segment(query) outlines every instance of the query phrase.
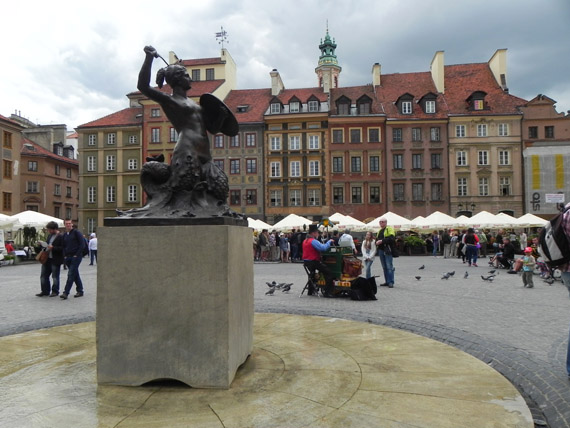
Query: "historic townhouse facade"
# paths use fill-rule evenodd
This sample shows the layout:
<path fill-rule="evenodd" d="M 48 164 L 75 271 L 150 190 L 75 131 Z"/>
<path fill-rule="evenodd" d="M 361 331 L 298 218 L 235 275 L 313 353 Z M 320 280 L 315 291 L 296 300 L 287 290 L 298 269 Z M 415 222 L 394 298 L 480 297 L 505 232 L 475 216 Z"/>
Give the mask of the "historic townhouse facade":
<path fill-rule="evenodd" d="M 328 150 L 327 187 L 331 213 L 338 212 L 360 219 L 376 216 L 385 211 L 387 206 L 385 194 L 385 116 L 381 105 L 378 101 L 372 84 L 362 86 L 332 89 L 330 94 L 331 104 L 329 120 Z"/>
<path fill-rule="evenodd" d="M 65 146 L 61 143 L 54 143 L 51 151 L 28 139 L 23 137 L 21 153 L 21 193 L 19 197 L 22 210 L 35 211 L 62 219 L 67 217 L 77 222 L 79 203 L 79 169 L 73 148 Z"/>
<path fill-rule="evenodd" d="M 555 107 L 556 101 L 544 95 L 540 94 L 520 108 L 524 115 L 522 123 L 522 133 L 525 186 L 525 212 L 549 218 L 558 212 L 558 203 L 570 201 L 570 192 L 568 184 L 570 183 L 570 114 L 558 113 Z M 553 196 L 559 193 L 563 196 Z"/>
<path fill-rule="evenodd" d="M 449 111 L 449 143 L 450 215 L 462 214 L 469 215 L 484 210 L 493 213 L 503 212 L 516 216 L 524 215 L 523 204 L 523 183 L 521 129 L 522 114 L 518 108 L 527 102 L 523 99 L 510 95 L 506 83 L 506 50 L 498 50 L 488 63 L 456 65 L 445 66 L 445 98 Z"/>
<path fill-rule="evenodd" d="M 0 213 L 10 216 L 21 212 L 21 203 L 20 194 L 21 190 L 20 169 L 20 154 L 22 143 L 22 133 L 23 127 L 15 121 L 0 115 L 0 162 L 0 191 L 1 195 L 0 208 Z"/>
<path fill-rule="evenodd" d="M 271 99 L 271 89 L 252 89 L 248 90 L 231 90 L 224 102 L 237 119 L 239 126 L 239 134 L 233 137 L 217 134 L 210 137 L 212 149 L 213 161 L 225 172 L 228 177 L 230 188 L 228 202 L 232 210 L 250 217 L 263 220 L 265 216 L 264 191 L 265 172 L 264 157 L 264 114 L 268 107 Z"/>
<path fill-rule="evenodd" d="M 77 128 L 80 154 L 79 169 L 80 177 L 80 194 L 79 227 L 83 233 L 90 233 L 96 230 L 98 226 L 102 226 L 104 217 L 115 217 L 117 209 L 126 210 L 142 206 L 143 198 L 140 182 L 140 170 L 142 163 L 142 117 L 143 109 L 139 107 L 130 107 L 97 120 L 82 125 Z"/>

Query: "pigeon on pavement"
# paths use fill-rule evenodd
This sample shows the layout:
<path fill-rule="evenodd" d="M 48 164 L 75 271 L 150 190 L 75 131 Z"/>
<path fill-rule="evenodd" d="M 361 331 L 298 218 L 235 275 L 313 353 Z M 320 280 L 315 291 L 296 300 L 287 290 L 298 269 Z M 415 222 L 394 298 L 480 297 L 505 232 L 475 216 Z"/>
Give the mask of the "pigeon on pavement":
<path fill-rule="evenodd" d="M 271 287 L 265 294 L 266 295 L 270 295 L 271 297 L 274 293 L 276 289 L 276 287 Z"/>
<path fill-rule="evenodd" d="M 448 272 L 449 276 L 454 276 L 455 272 L 456 271 L 451 271 L 453 272 Z"/>
<path fill-rule="evenodd" d="M 494 274 L 496 271 L 496 269 L 494 269 L 490 271 L 487 273 Z"/>
<path fill-rule="evenodd" d="M 421 276 L 415 276 L 416 279 L 419 280 L 421 279 Z"/>
<path fill-rule="evenodd" d="M 492 281 L 494 280 L 495 276 L 496 275 L 490 275 L 486 277 L 482 275 L 481 274 L 481 278 L 485 281 L 493 282 Z"/>
<path fill-rule="evenodd" d="M 271 282 L 267 282 L 265 283 L 269 286 L 268 287 L 272 288 L 270 287 L 277 287 L 277 284 L 274 280 L 273 282 L 269 283 Z"/>
<path fill-rule="evenodd" d="M 466 271 L 464 275 L 464 278 L 468 278 L 469 274 L 467 271 Z"/>
<path fill-rule="evenodd" d="M 425 268 L 425 265 L 423 265 L 417 269 L 422 270 Z"/>
<path fill-rule="evenodd" d="M 441 279 L 445 279 L 448 280 L 450 276 L 450 275 L 449 273 L 445 273 L 442 277 Z"/>
<path fill-rule="evenodd" d="M 282 292 L 288 292 L 290 291 L 293 284 L 294 283 L 286 283 L 288 284 L 283 283 L 281 289 Z"/>

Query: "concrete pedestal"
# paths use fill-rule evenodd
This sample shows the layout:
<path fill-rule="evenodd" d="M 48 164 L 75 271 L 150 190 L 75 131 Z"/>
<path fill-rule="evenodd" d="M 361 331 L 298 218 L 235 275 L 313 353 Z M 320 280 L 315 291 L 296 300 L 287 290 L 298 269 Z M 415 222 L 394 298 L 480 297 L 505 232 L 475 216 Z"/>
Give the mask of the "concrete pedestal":
<path fill-rule="evenodd" d="M 99 384 L 137 385 L 160 379 L 175 379 L 197 388 L 229 388 L 237 370 L 251 352 L 253 339 L 253 266 L 251 246 L 252 237 L 250 228 L 239 226 L 203 225 L 98 227 L 98 278 L 96 326 L 97 330 L 97 376 Z"/>

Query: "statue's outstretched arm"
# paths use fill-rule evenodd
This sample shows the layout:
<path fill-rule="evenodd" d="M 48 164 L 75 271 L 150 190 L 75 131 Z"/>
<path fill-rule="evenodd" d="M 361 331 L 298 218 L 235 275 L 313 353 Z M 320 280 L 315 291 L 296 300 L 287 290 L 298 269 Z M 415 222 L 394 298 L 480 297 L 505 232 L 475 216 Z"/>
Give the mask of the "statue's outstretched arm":
<path fill-rule="evenodd" d="M 151 87 L 150 85 L 152 64 L 155 57 L 159 57 L 157 51 L 151 46 L 145 46 L 144 51 L 146 54 L 145 59 L 141 68 L 139 75 L 137 87 L 141 93 L 145 95 L 151 99 L 160 103 L 164 101 L 168 100 L 169 96 L 160 91 Z"/>

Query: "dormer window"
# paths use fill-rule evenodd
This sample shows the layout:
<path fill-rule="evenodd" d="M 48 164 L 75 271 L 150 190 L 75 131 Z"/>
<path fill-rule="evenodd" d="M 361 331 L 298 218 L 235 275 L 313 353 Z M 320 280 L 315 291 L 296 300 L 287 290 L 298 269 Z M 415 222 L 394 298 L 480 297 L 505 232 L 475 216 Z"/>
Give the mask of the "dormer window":
<path fill-rule="evenodd" d="M 436 104 L 435 100 L 429 100 L 425 102 L 425 113 L 430 114 L 432 114 L 436 112 Z"/>
<path fill-rule="evenodd" d="M 244 113 L 248 111 L 248 105 L 238 105 L 237 108 L 237 113 Z"/>
<path fill-rule="evenodd" d="M 319 110 L 319 102 L 315 100 L 312 100 L 308 101 L 308 111 L 311 112 L 318 112 Z"/>
<path fill-rule="evenodd" d="M 281 105 L 278 103 L 271 103 L 271 111 L 270 109 L 271 114 L 277 114 L 281 112 Z"/>
<path fill-rule="evenodd" d="M 404 93 L 406 94 L 401 95 L 396 102 L 396 104 L 399 110 L 400 114 L 407 115 L 411 115 L 413 111 L 412 103 L 414 98 L 413 94 L 408 93 Z"/>
<path fill-rule="evenodd" d="M 351 102 L 347 97 L 343 96 L 336 101 L 337 110 L 337 114 L 340 115 L 349 115 L 350 113 L 350 108 Z"/>
<path fill-rule="evenodd" d="M 411 114 L 412 112 L 412 102 L 410 101 L 403 101 L 402 104 L 402 114 Z"/>
<path fill-rule="evenodd" d="M 485 92 L 481 91 L 477 91 L 473 93 L 466 100 L 467 102 L 470 110 L 477 111 L 485 110 L 486 109 L 485 98 L 487 94 Z"/>
<path fill-rule="evenodd" d="M 294 101 L 289 103 L 289 109 L 290 113 L 298 113 L 300 110 L 300 104 L 298 101 Z"/>
<path fill-rule="evenodd" d="M 367 96 L 362 96 L 361 98 L 357 100 L 357 110 L 359 115 L 366 115 L 370 114 L 371 108 L 371 99 Z"/>

